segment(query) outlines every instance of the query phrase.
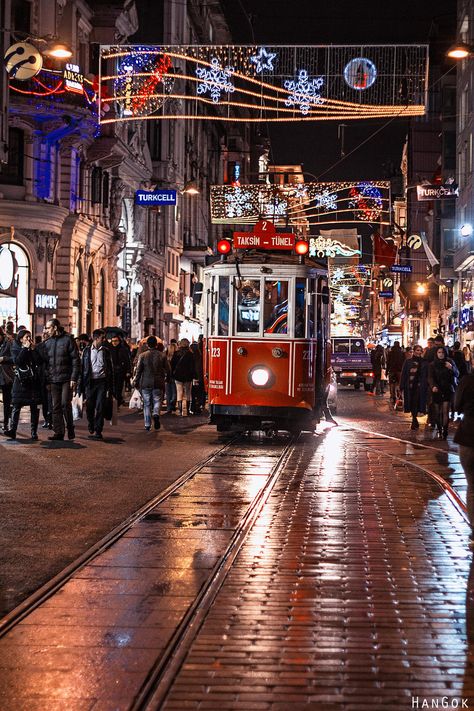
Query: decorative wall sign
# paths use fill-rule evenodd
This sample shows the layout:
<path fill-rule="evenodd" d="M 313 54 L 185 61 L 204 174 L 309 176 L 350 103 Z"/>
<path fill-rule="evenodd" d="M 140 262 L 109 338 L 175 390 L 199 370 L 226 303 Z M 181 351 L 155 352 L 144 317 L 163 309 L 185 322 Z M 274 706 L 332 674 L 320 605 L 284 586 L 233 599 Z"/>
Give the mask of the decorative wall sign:
<path fill-rule="evenodd" d="M 343 244 L 339 241 L 319 236 L 315 238 L 313 236 L 309 241 L 309 256 L 318 257 L 329 257 L 333 258 L 337 256 L 344 256 L 349 257 L 361 255 L 361 250 L 351 248 Z"/>
<path fill-rule="evenodd" d="M 102 123 L 149 118 L 210 120 L 254 122 L 269 121 L 306 121 L 424 115 L 425 109 L 428 45 L 322 46 L 286 46 L 208 45 L 158 46 L 127 45 L 123 46 L 102 46 L 100 56 L 100 86 L 108 89 L 108 96 L 101 96 L 101 102 L 114 97 L 115 114 L 100 118 Z"/>
<path fill-rule="evenodd" d="M 40 51 L 33 45 L 27 42 L 19 42 L 9 47 L 6 52 L 4 58 L 5 64 L 5 68 L 10 77 L 19 81 L 24 81 L 32 78 L 38 74 L 41 70 L 43 65 L 43 60 Z"/>
<path fill-rule="evenodd" d="M 390 183 L 385 181 L 301 183 L 280 185 L 263 183 L 237 186 L 226 185 L 212 186 L 210 198 L 212 222 L 216 224 L 252 224 L 263 218 L 282 220 L 295 227 L 330 224 L 337 222 L 390 224 Z"/>

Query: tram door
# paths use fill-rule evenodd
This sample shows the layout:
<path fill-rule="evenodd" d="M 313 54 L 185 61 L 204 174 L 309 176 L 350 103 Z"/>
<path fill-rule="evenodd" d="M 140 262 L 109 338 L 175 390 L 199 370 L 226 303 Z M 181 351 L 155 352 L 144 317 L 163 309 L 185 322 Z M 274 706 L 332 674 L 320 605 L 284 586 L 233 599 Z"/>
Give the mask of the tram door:
<path fill-rule="evenodd" d="M 316 281 L 316 311 L 315 315 L 316 321 L 316 386 L 315 401 L 317 410 L 321 411 L 321 406 L 324 401 L 327 382 L 328 368 L 330 358 L 327 345 L 329 341 L 329 315 L 328 299 L 324 297 L 328 291 L 327 279 L 319 277 Z"/>

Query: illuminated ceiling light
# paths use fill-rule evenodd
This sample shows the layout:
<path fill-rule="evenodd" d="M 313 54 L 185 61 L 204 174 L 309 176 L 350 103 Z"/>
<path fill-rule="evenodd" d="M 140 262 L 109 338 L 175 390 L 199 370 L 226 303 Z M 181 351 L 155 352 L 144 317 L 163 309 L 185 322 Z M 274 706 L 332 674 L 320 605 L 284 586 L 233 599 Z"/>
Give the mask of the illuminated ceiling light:
<path fill-rule="evenodd" d="M 465 223 L 467 224 L 462 225 L 459 231 L 460 231 L 461 236 L 466 237 L 470 237 L 473 233 L 473 226 L 469 223 Z"/>
<path fill-rule="evenodd" d="M 450 47 L 446 54 L 447 57 L 454 59 L 464 59 L 472 54 L 472 47 L 466 43 L 460 42 Z"/>
<path fill-rule="evenodd" d="M 53 42 L 48 49 L 44 50 L 44 54 L 57 59 L 68 59 L 72 57 L 72 51 L 68 45 L 64 43 L 60 42 Z"/>

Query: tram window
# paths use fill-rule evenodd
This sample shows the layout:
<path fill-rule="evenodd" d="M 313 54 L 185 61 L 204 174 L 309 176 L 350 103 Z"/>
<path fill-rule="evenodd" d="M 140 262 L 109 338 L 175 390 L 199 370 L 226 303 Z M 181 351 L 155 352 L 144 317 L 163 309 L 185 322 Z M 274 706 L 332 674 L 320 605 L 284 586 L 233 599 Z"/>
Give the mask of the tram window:
<path fill-rule="evenodd" d="M 218 323 L 218 336 L 228 336 L 229 326 L 229 277 L 223 277 L 221 276 L 219 280 Z"/>
<path fill-rule="evenodd" d="M 237 292 L 237 297 L 236 318 L 237 326 L 236 331 L 239 333 L 259 332 L 260 326 L 260 280 L 244 280 L 240 288 Z"/>
<path fill-rule="evenodd" d="M 306 314 L 306 301 L 305 297 L 306 289 L 306 279 L 296 279 L 296 288 L 295 311 L 295 338 L 302 338 L 305 336 Z"/>
<path fill-rule="evenodd" d="M 365 342 L 361 339 L 352 339 L 351 342 L 351 353 L 353 354 L 357 354 L 366 353 Z"/>
<path fill-rule="evenodd" d="M 349 354 L 350 350 L 350 344 L 349 339 L 334 339 L 334 345 L 333 349 L 334 353 L 344 353 Z"/>
<path fill-rule="evenodd" d="M 264 315 L 264 332 L 267 334 L 287 334 L 288 330 L 288 280 L 283 280 L 265 279 L 265 286 Z"/>
<path fill-rule="evenodd" d="M 317 283 L 315 279 L 311 279 L 309 282 L 310 296 L 309 324 L 308 333 L 309 337 L 312 338 L 316 337 L 316 333 L 315 326 L 317 319 L 317 293 L 316 295 L 317 287 L 316 289 Z"/>

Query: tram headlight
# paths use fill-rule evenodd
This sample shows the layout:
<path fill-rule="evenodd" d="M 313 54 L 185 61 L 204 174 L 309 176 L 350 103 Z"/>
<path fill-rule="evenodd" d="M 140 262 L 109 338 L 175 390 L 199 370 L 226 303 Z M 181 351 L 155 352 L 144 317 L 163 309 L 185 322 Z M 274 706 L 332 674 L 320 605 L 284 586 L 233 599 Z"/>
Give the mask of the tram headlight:
<path fill-rule="evenodd" d="M 262 365 L 259 365 L 252 368 L 249 373 L 249 380 L 252 386 L 259 388 L 265 388 L 270 386 L 272 381 L 272 374 L 270 370 L 266 367 Z"/>

